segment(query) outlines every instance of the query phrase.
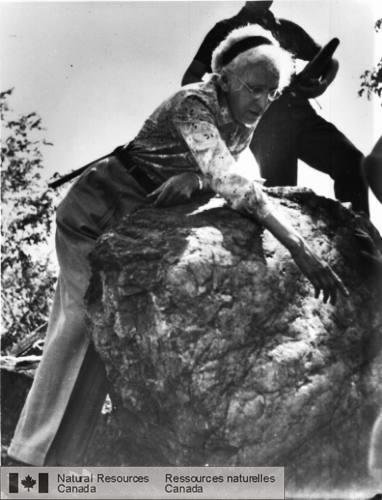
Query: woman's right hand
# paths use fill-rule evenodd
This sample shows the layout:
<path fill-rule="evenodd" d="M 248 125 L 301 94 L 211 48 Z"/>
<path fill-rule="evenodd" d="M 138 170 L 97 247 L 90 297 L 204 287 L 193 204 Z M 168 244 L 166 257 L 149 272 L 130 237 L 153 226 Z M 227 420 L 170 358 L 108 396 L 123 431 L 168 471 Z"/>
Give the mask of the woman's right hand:
<path fill-rule="evenodd" d="M 196 172 L 186 172 L 174 176 L 170 178 L 152 192 L 147 195 L 147 198 L 153 202 L 155 206 L 168 206 L 186 203 L 190 200 L 192 194 L 202 188 L 202 179 Z"/>
<path fill-rule="evenodd" d="M 318 298 L 322 290 L 323 295 L 323 300 L 325 304 L 330 299 L 331 304 L 335 305 L 338 293 L 340 293 L 346 297 L 350 296 L 349 292 L 342 281 L 329 265 L 321 260 L 305 243 L 301 242 L 299 247 L 290 252 L 295 262 L 304 275 L 311 281 L 315 290 L 315 297 Z"/>

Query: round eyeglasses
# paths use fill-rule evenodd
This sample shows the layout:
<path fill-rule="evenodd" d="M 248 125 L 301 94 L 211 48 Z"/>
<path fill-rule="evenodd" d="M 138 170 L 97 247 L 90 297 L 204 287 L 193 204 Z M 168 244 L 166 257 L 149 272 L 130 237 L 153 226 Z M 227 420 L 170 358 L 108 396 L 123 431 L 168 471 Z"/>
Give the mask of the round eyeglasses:
<path fill-rule="evenodd" d="M 281 92 L 277 89 L 272 89 L 264 88 L 263 86 L 259 86 L 251 87 L 245 82 L 237 75 L 231 71 L 227 71 L 235 77 L 248 92 L 252 96 L 256 99 L 260 98 L 266 93 L 269 101 L 274 101 L 281 96 Z"/>

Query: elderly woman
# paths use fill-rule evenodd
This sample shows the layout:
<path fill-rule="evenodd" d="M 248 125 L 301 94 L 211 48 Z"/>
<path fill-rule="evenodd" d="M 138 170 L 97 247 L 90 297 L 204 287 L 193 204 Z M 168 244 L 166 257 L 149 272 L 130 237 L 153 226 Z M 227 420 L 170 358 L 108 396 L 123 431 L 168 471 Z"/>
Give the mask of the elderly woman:
<path fill-rule="evenodd" d="M 226 199 L 233 209 L 246 213 L 269 230 L 290 252 L 297 265 L 313 284 L 317 298 L 322 290 L 325 303 L 329 298 L 335 303 L 337 291 L 347 294 L 342 282 L 329 267 L 318 259 L 298 234 L 275 213 L 261 186 L 238 172 L 236 160 L 250 142 L 254 128 L 272 100 L 276 99 L 282 87 L 288 82 L 290 58 L 262 28 L 245 27 L 232 32 L 214 52 L 212 65 L 214 73 L 208 81 L 184 87 L 157 108 L 131 143 L 116 150 L 114 154 L 90 166 L 76 182 L 58 208 L 56 245 L 60 269 L 60 274 L 48 331 L 44 355 L 22 413 L 8 455 L 19 461 L 35 465 L 80 465 L 107 390 L 104 368 L 91 345 L 85 326 L 83 299 L 90 275 L 88 256 L 99 235 L 124 215 L 154 201 L 158 204 L 172 204 L 204 187 L 212 190 Z"/>

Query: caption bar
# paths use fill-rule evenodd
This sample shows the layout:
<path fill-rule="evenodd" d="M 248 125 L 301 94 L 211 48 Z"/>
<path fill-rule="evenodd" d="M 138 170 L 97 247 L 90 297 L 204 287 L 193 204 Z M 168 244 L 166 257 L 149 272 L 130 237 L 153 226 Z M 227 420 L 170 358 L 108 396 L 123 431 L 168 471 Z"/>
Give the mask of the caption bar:
<path fill-rule="evenodd" d="M 1 499 L 12 499 L 47 498 L 52 499 L 132 499 L 137 500 L 182 499 L 228 499 L 232 500 L 251 499 L 277 500 L 285 498 L 284 487 L 284 467 L 209 467 L 91 467 L 87 468 L 73 467 L 1 467 Z"/>

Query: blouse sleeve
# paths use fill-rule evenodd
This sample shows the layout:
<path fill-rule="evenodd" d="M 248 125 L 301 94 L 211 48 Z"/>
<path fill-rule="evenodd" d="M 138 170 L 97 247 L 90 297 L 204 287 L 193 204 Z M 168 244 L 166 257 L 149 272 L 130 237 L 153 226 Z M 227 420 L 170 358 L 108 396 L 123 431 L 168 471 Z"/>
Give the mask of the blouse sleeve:
<path fill-rule="evenodd" d="M 206 181 L 213 191 L 225 198 L 232 208 L 245 212 L 259 220 L 263 219 L 271 211 L 268 199 L 262 188 L 261 184 L 245 177 L 242 171 L 238 171 L 236 162 L 222 138 L 217 127 L 212 113 L 204 103 L 196 97 L 192 96 L 184 100 L 174 119 L 174 125 L 187 145 Z"/>

